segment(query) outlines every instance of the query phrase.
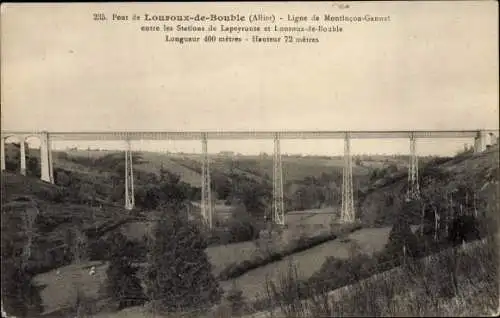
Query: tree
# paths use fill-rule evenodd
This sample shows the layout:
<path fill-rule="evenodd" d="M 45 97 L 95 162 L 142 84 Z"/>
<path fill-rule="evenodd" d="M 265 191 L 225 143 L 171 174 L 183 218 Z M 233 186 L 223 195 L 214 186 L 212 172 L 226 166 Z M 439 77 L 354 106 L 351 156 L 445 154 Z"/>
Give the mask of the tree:
<path fill-rule="evenodd" d="M 397 172 L 398 172 L 398 168 L 395 164 L 391 164 L 387 167 L 387 171 L 391 174 Z"/>
<path fill-rule="evenodd" d="M 228 225 L 232 243 L 236 242 L 247 241 L 254 239 L 258 236 L 258 230 L 256 224 L 256 220 L 246 211 L 244 206 L 240 205 L 233 210 Z"/>
<path fill-rule="evenodd" d="M 229 196 L 231 192 L 232 188 L 231 182 L 230 181 L 225 175 L 218 173 L 213 173 L 211 179 L 212 188 L 217 194 L 217 198 L 220 200 L 226 200 Z"/>
<path fill-rule="evenodd" d="M 370 175 L 370 181 L 374 181 L 380 178 L 381 178 L 383 173 L 381 169 L 377 168 L 373 169 Z"/>
<path fill-rule="evenodd" d="M 4 307 L 7 313 L 17 317 L 35 317 L 43 311 L 42 302 L 39 292 L 39 288 L 32 283 L 32 279 L 34 275 L 29 272 L 20 262 L 13 259 L 8 259 L 2 258 L 2 273 L 1 278 L 2 292 L 2 299 Z"/>
<path fill-rule="evenodd" d="M 128 241 L 124 235 L 118 232 L 111 237 L 111 255 L 110 264 L 107 270 L 107 274 L 106 289 L 107 293 L 120 310 L 126 307 L 141 305 L 144 303 L 146 298 L 143 291 L 139 278 L 136 276 L 138 268 L 132 265 L 132 242 Z"/>
<path fill-rule="evenodd" d="M 220 300 L 221 292 L 219 285 L 212 273 L 210 263 L 204 249 L 208 245 L 199 227 L 189 221 L 182 205 L 173 203 L 162 207 L 161 214 L 153 231 L 153 238 L 149 251 L 149 266 L 146 277 L 147 293 L 152 302 L 153 310 L 164 312 L 177 312 L 183 310 L 206 308 Z"/>
<path fill-rule="evenodd" d="M 55 172 L 55 176 L 56 184 L 62 186 L 67 187 L 71 185 L 71 180 L 70 176 L 68 172 L 61 169 L 57 169 L 53 172 Z"/>
<path fill-rule="evenodd" d="M 94 202 L 97 196 L 96 186 L 86 182 L 79 185 L 78 196 L 80 200 L 81 203 L 90 203 Z"/>
<path fill-rule="evenodd" d="M 249 214 L 257 218 L 263 218 L 265 211 L 271 200 L 272 189 L 268 182 L 264 180 L 260 183 L 242 176 L 234 175 L 235 181 L 232 193 L 233 197 L 244 205 Z"/>
<path fill-rule="evenodd" d="M 79 263 L 82 261 L 87 260 L 88 246 L 88 239 L 81 229 L 81 225 L 80 225 L 75 222 L 72 227 L 67 229 L 64 233 L 64 237 L 65 243 L 67 247 L 67 252 L 69 252 L 71 258 L 74 262 Z"/>
<path fill-rule="evenodd" d="M 34 157 L 27 157 L 26 163 L 27 173 L 28 175 L 36 177 L 40 177 L 41 175 L 41 167 L 38 158 Z"/>
<path fill-rule="evenodd" d="M 480 238 L 480 234 L 478 228 L 478 223 L 474 216 L 468 215 L 462 215 L 464 216 L 459 216 L 454 219 L 450 227 L 448 235 L 448 240 L 455 244 L 459 244 L 465 241 L 470 241 L 475 240 Z"/>
<path fill-rule="evenodd" d="M 410 226 L 406 219 L 402 217 L 398 217 L 391 230 L 388 241 L 386 245 L 386 250 L 391 254 L 397 257 L 401 257 L 410 256 L 414 257 L 418 256 L 418 243 L 417 239 Z"/>
<path fill-rule="evenodd" d="M 32 317 L 36 316 L 43 311 L 42 302 L 39 292 L 39 288 L 32 283 L 33 275 L 22 257 L 22 253 L 26 239 L 26 235 L 19 226 L 20 220 L 14 216 L 4 213 L 2 216 L 1 243 L 1 290 L 3 306 L 7 313 L 19 317 Z"/>

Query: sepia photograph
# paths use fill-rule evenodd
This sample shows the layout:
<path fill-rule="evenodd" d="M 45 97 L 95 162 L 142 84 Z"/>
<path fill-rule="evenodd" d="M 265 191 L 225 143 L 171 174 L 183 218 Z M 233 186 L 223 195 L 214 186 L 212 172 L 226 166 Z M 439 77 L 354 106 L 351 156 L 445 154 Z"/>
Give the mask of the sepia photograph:
<path fill-rule="evenodd" d="M 498 1 L 289 1 L 209 2 L 1 3 L 1 56 L 1 318 L 136 318 L 457 317 L 499 316 L 500 169 L 499 164 L 499 60 Z"/>

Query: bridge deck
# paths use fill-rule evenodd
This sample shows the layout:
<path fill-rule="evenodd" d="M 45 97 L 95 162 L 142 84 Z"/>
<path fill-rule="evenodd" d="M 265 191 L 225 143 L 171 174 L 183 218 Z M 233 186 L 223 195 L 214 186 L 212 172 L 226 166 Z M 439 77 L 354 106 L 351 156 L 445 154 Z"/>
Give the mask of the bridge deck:
<path fill-rule="evenodd" d="M 442 130 L 384 131 L 116 131 L 68 132 L 49 132 L 51 139 L 66 140 L 177 140 L 198 140 L 203 138 L 203 136 L 210 140 L 242 140 L 265 139 L 273 139 L 277 135 L 282 139 L 343 139 L 347 133 L 351 139 L 379 139 L 388 138 L 392 139 L 407 138 L 413 133 L 416 138 L 473 138 L 478 135 L 478 131 L 498 133 L 498 130 L 482 130 Z M 2 131 L 2 137 L 35 135 L 42 132 L 24 131 Z"/>

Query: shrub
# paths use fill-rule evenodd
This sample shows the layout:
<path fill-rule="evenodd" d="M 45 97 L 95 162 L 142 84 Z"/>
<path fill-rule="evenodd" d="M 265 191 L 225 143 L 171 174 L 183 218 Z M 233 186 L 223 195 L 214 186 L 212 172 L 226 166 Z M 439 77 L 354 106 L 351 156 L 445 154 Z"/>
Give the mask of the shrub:
<path fill-rule="evenodd" d="M 109 242 L 104 238 L 100 238 L 96 240 L 91 242 L 88 247 L 88 252 L 89 260 L 93 261 L 98 260 L 106 260 L 110 259 L 110 249 L 111 247 Z"/>
<path fill-rule="evenodd" d="M 120 237 L 124 240 L 120 246 L 123 250 L 123 254 L 135 262 L 142 262 L 146 261 L 147 250 L 146 237 L 142 237 L 141 239 L 128 239 L 118 231 L 115 230 L 109 234 L 92 241 L 88 246 L 88 255 L 90 260 L 110 260 L 112 256 L 113 247 L 116 243 L 116 237 Z"/>
<path fill-rule="evenodd" d="M 455 244 L 459 244 L 465 241 L 470 241 L 475 240 L 481 238 L 478 229 L 478 223 L 474 217 L 465 215 L 466 216 L 460 216 L 454 219 L 450 227 L 448 237 L 449 241 Z"/>
<path fill-rule="evenodd" d="M 230 220 L 228 226 L 231 237 L 231 243 L 254 240 L 257 237 L 258 231 L 254 218 L 249 214 L 248 214 L 243 206 L 241 206 L 236 208 L 233 212 Z"/>
<path fill-rule="evenodd" d="M 267 303 L 273 308 L 277 306 L 281 309 L 281 313 L 286 317 L 297 317 L 305 315 L 307 313 L 307 309 L 301 299 L 305 298 L 303 293 L 305 289 L 299 278 L 297 266 L 290 261 L 286 272 L 280 275 L 277 282 L 275 282 L 266 277 Z"/>
<path fill-rule="evenodd" d="M 418 244 L 417 238 L 412 231 L 409 225 L 405 219 L 400 217 L 393 226 L 389 235 L 388 242 L 386 245 L 386 249 L 389 253 L 395 257 L 400 258 L 407 254 L 415 257 L 419 255 Z"/>

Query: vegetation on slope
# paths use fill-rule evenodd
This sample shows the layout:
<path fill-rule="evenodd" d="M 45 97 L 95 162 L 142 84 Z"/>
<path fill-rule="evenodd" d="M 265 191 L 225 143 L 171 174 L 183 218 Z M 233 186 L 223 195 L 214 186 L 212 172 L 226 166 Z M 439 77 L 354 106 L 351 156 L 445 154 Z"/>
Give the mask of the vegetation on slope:
<path fill-rule="evenodd" d="M 8 312 L 21 317 L 35 316 L 43 311 L 42 302 L 39 292 L 39 288 L 32 283 L 32 279 L 34 275 L 33 267 L 27 261 L 32 252 L 33 237 L 32 224 L 26 224 L 25 220 L 29 219 L 30 223 L 35 222 L 37 215 L 37 211 L 31 208 L 30 213 L 23 219 L 23 215 L 11 215 L 11 217 L 6 217 L 2 214 L 1 243 L 1 254 L 2 259 L 1 270 L 2 302 L 3 308 Z M 25 231 L 29 228 L 32 231 Z"/>
<path fill-rule="evenodd" d="M 132 215 L 117 206 L 122 204 L 124 167 L 123 157 L 109 152 L 104 157 L 80 159 L 62 158 L 76 165 L 89 168 L 99 166 L 100 174 L 90 174 L 74 169 L 56 167 L 56 185 L 48 185 L 30 178 L 24 178 L 10 174 L 2 174 L 2 187 L 3 213 L 2 218 L 15 223 L 16 217 L 29 209 L 31 200 L 35 200 L 40 212 L 33 220 L 32 232 L 9 225 L 6 234 L 19 247 L 5 249 L 7 259 L 23 259 L 18 256 L 29 241 L 33 252 L 25 261 L 26 265 L 14 265 L 12 272 L 26 269 L 19 278 L 20 284 L 5 282 L 13 291 L 10 295 L 32 289 L 29 285 L 32 274 L 73 262 L 89 259 L 111 260 L 115 262 L 109 274 L 116 277 L 126 271 L 132 276 L 139 275 L 126 264 L 120 264 L 114 254 L 104 252 L 116 244 L 106 235 L 130 220 L 157 220 L 156 211 L 162 209 L 164 205 L 181 198 L 183 204 L 176 206 L 170 215 L 177 215 L 182 219 L 189 216 L 185 209 L 191 201 L 199 200 L 199 190 L 181 181 L 180 177 L 164 169 L 157 173 L 137 172 L 137 215 Z M 443 249 L 460 242 L 476 239 L 495 229 L 487 226 L 497 210 L 491 199 L 498 178 L 498 169 L 487 164 L 482 155 L 465 155 L 442 162 L 431 162 L 420 170 L 422 201 L 405 202 L 406 175 L 393 168 L 371 175 L 375 185 L 358 193 L 362 221 L 373 224 L 393 224 L 390 243 L 385 251 L 370 258 L 364 255 L 355 256 L 350 260 L 328 259 L 319 272 L 307 281 L 298 283 L 294 290 L 285 292 L 298 294 L 298 299 L 317 296 L 317 290 L 329 290 L 352 283 L 376 273 L 404 263 L 410 258 L 415 259 Z M 257 238 L 260 232 L 256 220 L 269 210 L 270 188 L 268 178 L 254 178 L 232 171 L 229 176 L 221 172 L 214 180 L 219 196 L 242 207 L 228 223 L 220 222 L 219 227 L 230 233 L 226 241 Z M 318 178 L 310 177 L 296 183 L 288 189 L 298 199 L 291 203 L 300 209 L 330 201 L 324 193 L 331 193 L 338 176 L 323 175 Z M 285 254 L 308 248 L 329 237 L 321 237 L 297 242 L 265 257 L 234 265 L 220 273 L 220 278 L 229 279 L 258 266 L 280 258 Z M 179 238 L 182 243 L 192 234 L 191 242 L 202 242 L 195 247 L 201 260 L 208 242 L 201 232 L 197 234 L 196 218 L 189 221 L 180 221 L 178 229 L 161 231 L 180 234 L 164 239 L 165 242 Z M 203 281 L 216 296 L 218 288 L 208 262 L 203 261 Z M 147 256 L 138 252 L 148 242 L 146 237 L 136 244 L 130 262 L 143 262 Z M 36 292 L 23 293 L 31 297 L 24 302 L 34 304 L 31 308 L 38 309 Z M 148 293 L 151 300 L 162 293 L 162 286 L 150 287 L 155 293 Z M 407 230 L 413 223 L 421 226 L 416 235 Z M 207 306 L 217 301 L 219 296 L 205 298 Z M 120 302 L 120 297 L 114 297 L 119 306 L 127 306 L 134 303 Z M 159 267 L 182 269 L 185 264 L 171 265 Z M 169 273 L 164 283 L 171 284 L 171 279 L 179 279 Z M 211 240 L 219 243 L 223 240 L 212 233 Z M 248 217 L 244 222 L 234 222 L 246 213 Z M 163 303 L 163 310 L 174 310 L 171 305 Z M 178 290 L 180 294 L 188 292 L 180 284 Z M 153 264 L 161 264 L 165 261 L 161 256 Z M 27 188 L 30 196 L 20 197 Z M 140 156 L 135 156 L 138 164 L 142 164 Z M 18 217 L 18 225 L 26 220 Z M 147 283 L 148 276 L 140 278 Z M 186 303 L 184 307 L 189 308 L 192 304 Z"/>
<path fill-rule="evenodd" d="M 393 211 L 387 217 L 376 213 L 371 220 L 383 219 L 383 223 L 393 223 L 389 241 L 384 251 L 375 254 L 371 257 L 360 253 L 347 260 L 329 258 L 318 272 L 306 281 L 299 280 L 293 269 L 284 276 L 279 287 L 270 280 L 268 299 L 254 304 L 252 308 L 271 308 L 272 304 L 281 306 L 281 311 L 291 317 L 308 313 L 311 317 L 321 315 L 422 315 L 414 308 L 404 312 L 402 305 L 408 300 L 431 309 L 433 315 L 443 313 L 456 313 L 456 304 L 433 301 L 441 297 L 471 303 L 471 298 L 478 295 L 465 295 L 469 290 L 486 286 L 490 288 L 486 298 L 493 308 L 498 308 L 498 282 L 497 276 L 498 261 L 496 236 L 498 232 L 498 152 L 492 152 L 475 155 L 467 154 L 439 162 L 432 161 L 421 170 L 421 200 L 408 202 L 404 198 L 404 180 L 399 176 L 389 177 L 378 185 L 378 190 L 369 191 L 370 200 L 394 193 L 398 204 L 397 208 L 383 200 L 380 205 L 392 206 Z M 350 291 L 338 302 L 330 303 L 328 292 L 351 284 L 402 265 L 406 276 L 399 278 L 391 276 L 381 281 L 358 285 L 355 292 Z M 476 242 L 475 248 L 464 254 L 452 246 L 483 238 L 485 244 Z M 401 295 L 394 289 L 402 286 L 413 293 L 409 296 Z M 383 303 L 375 300 L 380 291 L 387 292 L 388 298 Z M 421 227 L 414 234 L 410 229 L 410 224 L 417 224 Z M 427 256 L 438 253 L 429 263 Z M 471 268 L 480 268 L 479 272 L 474 272 Z M 480 307 L 487 304 L 479 302 Z M 364 213 L 373 213 L 373 207 L 370 211 Z M 372 201 L 373 206 L 379 207 Z"/>
<path fill-rule="evenodd" d="M 493 181 L 498 180 L 498 146 L 485 153 L 477 154 L 466 152 L 452 158 L 435 158 L 419 169 L 419 183 L 422 194 L 422 200 L 418 201 L 410 208 L 406 202 L 407 182 L 407 171 L 386 173 L 381 177 L 374 178 L 374 182 L 371 187 L 360 189 L 357 203 L 363 223 L 377 225 L 392 225 L 398 214 L 404 209 L 412 224 L 421 224 L 422 214 L 433 224 L 435 215 L 439 215 L 440 220 L 448 220 L 452 217 L 468 211 L 473 213 L 477 217 L 476 212 L 484 214 L 491 202 L 491 194 L 496 188 L 492 185 Z M 443 212 L 449 212 L 449 215 L 441 214 Z M 441 222 L 442 226 L 448 222 Z"/>
<path fill-rule="evenodd" d="M 297 270 L 291 265 L 288 272 L 282 274 L 279 284 L 270 284 L 265 307 L 274 308 L 274 314 L 285 317 L 354 316 L 459 316 L 467 315 L 471 316 L 492 314 L 498 307 L 498 251 L 496 242 L 489 239 L 482 241 L 477 241 L 460 246 L 446 249 L 441 252 L 425 258 L 418 259 L 407 256 L 402 259 L 401 266 L 333 291 L 314 285 L 306 285 L 298 279 Z M 247 308 L 252 312 L 255 308 Z M 304 298 L 304 293 L 310 296 Z"/>

